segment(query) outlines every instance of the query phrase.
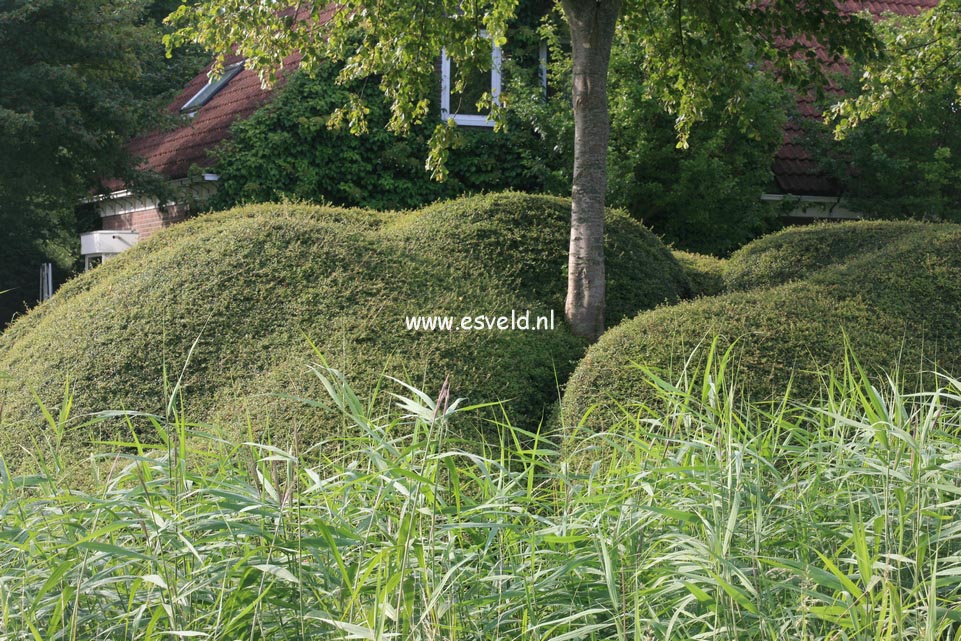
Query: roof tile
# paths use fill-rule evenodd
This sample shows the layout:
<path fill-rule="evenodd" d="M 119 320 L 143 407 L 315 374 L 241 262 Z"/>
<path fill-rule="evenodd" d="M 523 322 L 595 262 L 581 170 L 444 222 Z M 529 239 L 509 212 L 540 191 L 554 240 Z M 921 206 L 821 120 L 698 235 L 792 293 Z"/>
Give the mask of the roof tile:
<path fill-rule="evenodd" d="M 837 195 L 838 187 L 830 178 L 818 172 L 818 162 L 797 142 L 804 128 L 800 122 L 790 120 L 785 127 L 784 142 L 774 158 L 773 169 L 776 183 L 782 192 L 798 195 Z M 878 0 L 870 2 L 855 0 L 843 0 L 838 3 L 842 11 L 849 14 L 853 14 L 868 11 L 879 20 L 886 12 L 906 16 L 916 15 L 937 5 L 939 0 Z M 798 112 L 803 119 L 816 120 L 821 119 L 821 114 L 815 106 L 811 96 L 798 97 Z M 846 71 L 847 65 L 842 63 L 829 65 L 831 71 Z M 819 49 L 819 58 L 824 59 L 823 50 Z"/>
<path fill-rule="evenodd" d="M 133 155 L 143 159 L 142 168 L 152 170 L 174 179 L 185 177 L 191 165 L 208 166 L 213 162 L 207 153 L 211 148 L 228 137 L 230 126 L 236 121 L 247 117 L 270 98 L 272 91 L 263 88 L 257 74 L 245 68 L 191 117 L 184 116 L 184 125 L 171 130 L 155 132 L 133 139 L 128 145 L 128 149 Z M 169 111 L 177 114 L 183 105 L 206 85 L 209 66 L 198 76 L 167 106 Z M 291 56 L 284 61 L 284 74 L 288 74 L 299 65 L 300 56 Z"/>
<path fill-rule="evenodd" d="M 140 169 L 151 170 L 173 179 L 186 177 L 191 166 L 207 167 L 214 163 L 208 151 L 228 137 L 232 123 L 248 117 L 271 97 L 273 89 L 263 89 L 258 74 L 245 68 L 191 117 L 184 116 L 184 124 L 171 130 L 157 131 L 132 139 L 127 146 L 131 154 L 143 160 Z M 199 74 L 168 104 L 167 111 L 178 115 L 183 105 L 206 85 L 211 64 Z M 301 56 L 295 53 L 284 60 L 276 87 L 282 86 L 285 78 L 299 66 Z M 318 16 L 320 25 L 327 22 L 338 9 L 332 4 Z M 240 56 L 228 56 L 224 63 L 228 65 L 241 60 Z M 107 186 L 118 186 L 115 181 Z"/>

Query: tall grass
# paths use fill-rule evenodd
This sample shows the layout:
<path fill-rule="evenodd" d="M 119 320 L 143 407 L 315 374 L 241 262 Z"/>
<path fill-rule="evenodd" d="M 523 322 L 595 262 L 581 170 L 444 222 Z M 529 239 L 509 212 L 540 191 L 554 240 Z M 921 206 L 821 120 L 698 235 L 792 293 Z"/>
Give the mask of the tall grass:
<path fill-rule="evenodd" d="M 109 460 L 113 470 L 92 494 L 67 487 L 59 477 L 56 451 L 42 458 L 42 475 L 0 478 L 0 636 L 5 639 L 520 639 L 564 641 L 578 639 L 961 639 L 961 384 L 946 378 L 940 391 L 919 395 L 872 388 L 855 368 L 827 384 L 819 406 L 743 405 L 729 376 L 708 374 L 680 389 L 652 376 L 664 402 L 658 411 L 626 408 L 623 422 L 602 433 L 570 433 L 562 456 L 555 444 L 503 424 L 504 445 L 484 452 L 453 447 L 444 433 L 463 411 L 442 392 L 436 399 L 408 387 L 399 395 L 396 414 L 372 417 L 344 380 L 332 370 L 317 370 L 330 396 L 348 418 L 350 436 L 318 444 L 230 444 L 173 412 L 170 418 L 151 417 L 159 438 L 149 445 L 133 440 Z M 68 418 L 47 413 L 54 436 Z"/>

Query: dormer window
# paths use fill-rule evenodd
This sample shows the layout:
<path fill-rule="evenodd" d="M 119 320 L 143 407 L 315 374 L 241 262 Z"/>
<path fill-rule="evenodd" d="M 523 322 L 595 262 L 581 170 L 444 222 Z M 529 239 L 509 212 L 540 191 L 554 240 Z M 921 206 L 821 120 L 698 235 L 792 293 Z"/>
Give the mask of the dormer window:
<path fill-rule="evenodd" d="M 243 69 L 244 62 L 241 61 L 225 67 L 219 76 L 209 78 L 208 83 L 196 94 L 185 103 L 180 109 L 180 113 L 188 116 L 193 117 L 199 109 L 205 105 Z"/>
<path fill-rule="evenodd" d="M 453 61 L 447 56 L 446 51 L 442 51 L 441 68 L 441 120 L 453 119 L 456 124 L 463 126 L 493 127 L 494 123 L 487 114 L 476 114 L 476 104 L 484 93 L 489 93 L 495 104 L 499 104 L 499 98 L 501 91 L 501 74 L 502 52 L 499 46 L 493 45 L 491 55 L 491 68 L 489 73 L 478 71 L 468 78 L 462 93 L 452 93 L 453 79 L 456 75 Z M 486 32 L 482 31 L 481 36 L 487 37 Z"/>

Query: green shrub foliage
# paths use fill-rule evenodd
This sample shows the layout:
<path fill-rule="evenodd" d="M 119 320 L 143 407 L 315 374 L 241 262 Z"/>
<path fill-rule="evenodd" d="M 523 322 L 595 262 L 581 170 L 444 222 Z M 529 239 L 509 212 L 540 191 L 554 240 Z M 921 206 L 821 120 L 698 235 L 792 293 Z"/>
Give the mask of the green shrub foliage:
<path fill-rule="evenodd" d="M 722 293 L 725 288 L 724 277 L 727 261 L 713 256 L 694 253 L 681 250 L 675 250 L 671 253 L 681 266 L 691 286 L 691 292 L 693 296 L 712 296 Z"/>
<path fill-rule="evenodd" d="M 383 99 L 372 95 L 372 87 L 336 85 L 337 66 L 321 64 L 312 77 L 297 73 L 271 103 L 234 127 L 232 139 L 217 152 L 217 172 L 222 179 L 214 208 L 286 198 L 383 209 L 410 208 L 463 194 L 507 189 L 568 195 L 573 163 L 573 122 L 570 106 L 570 52 L 556 32 L 537 34 L 530 25 L 537 21 L 532 5 L 506 46 L 504 68 L 506 129 L 498 132 L 472 127 L 456 127 L 446 161 L 448 176 L 444 183 L 434 182 L 423 166 L 439 106 L 431 105 L 431 117 L 413 127 L 407 137 L 396 137 L 385 130 L 389 110 Z M 777 225 L 775 211 L 758 199 L 772 179 L 771 160 L 781 141 L 786 107 L 785 93 L 770 78 L 760 75 L 746 84 L 719 88 L 718 106 L 737 95 L 740 105 L 737 115 L 712 107 L 692 129 L 688 149 L 678 149 L 673 116 L 656 100 L 638 92 L 636 73 L 641 52 L 627 40 L 617 42 L 611 68 L 611 148 L 609 156 L 609 204 L 623 209 L 680 248 L 722 256 Z M 363 95 L 370 109 L 368 130 L 360 136 L 327 127 L 333 111 L 349 101 L 350 94 Z M 538 56 L 541 35 L 551 37 L 549 90 L 542 88 Z"/>
<path fill-rule="evenodd" d="M 458 128 L 447 161 L 448 178 L 444 183 L 432 180 L 424 165 L 434 121 L 417 124 L 408 136 L 398 137 L 385 130 L 390 111 L 383 97 L 371 99 L 368 132 L 354 136 L 347 127 L 333 129 L 327 126 L 333 111 L 347 103 L 352 92 L 363 93 L 363 87 L 336 85 L 337 66 L 325 63 L 311 76 L 298 72 L 269 104 L 232 128 L 233 137 L 216 152 L 220 188 L 214 202 L 215 209 L 243 203 L 266 202 L 284 198 L 381 209 L 414 208 L 441 199 L 468 193 L 509 189 L 540 191 L 543 184 L 527 159 L 541 144 L 529 127 L 512 126 L 507 133 L 496 134 L 485 128 Z"/>
<path fill-rule="evenodd" d="M 961 228 L 953 225 L 910 225 L 912 232 L 879 244 L 876 224 L 815 228 L 756 242 L 763 247 L 783 242 L 784 254 L 812 266 L 811 277 L 771 288 L 725 294 L 643 313 L 608 332 L 586 355 L 569 381 L 563 402 L 566 422 L 577 421 L 595 402 L 598 406 L 590 420 L 592 425 L 606 425 L 619 411 L 616 406 L 651 400 L 653 389 L 639 368 L 649 368 L 671 382 L 682 382 L 685 369 L 702 367 L 716 336 L 716 351 L 723 352 L 733 345 L 731 361 L 737 372 L 741 392 L 756 400 L 777 399 L 791 387 L 793 395 L 802 399 L 816 393 L 824 374 L 844 368 L 846 346 L 853 348 L 869 375 L 884 371 L 920 372 L 938 367 L 949 373 L 961 372 Z M 801 258 L 804 253 L 788 241 L 799 237 L 803 248 L 815 237 L 816 257 Z M 838 233 L 834 250 L 825 249 L 830 229 Z M 792 278 L 779 266 L 783 281 Z M 859 244 L 857 230 L 864 231 Z"/>
<path fill-rule="evenodd" d="M 733 291 L 775 286 L 794 280 L 806 278 L 821 269 L 845 263 L 855 257 L 871 254 L 889 246 L 894 242 L 918 234 L 925 236 L 932 228 L 920 223 L 910 222 L 860 221 L 840 223 L 823 223 L 802 227 L 794 227 L 757 239 L 737 251 L 727 262 L 724 275 L 726 286 Z"/>
<path fill-rule="evenodd" d="M 782 142 L 785 117 L 792 103 L 782 86 L 762 72 L 744 82 L 718 78 L 715 101 L 700 114 L 703 121 L 693 124 L 686 148 L 678 148 L 676 114 L 667 113 L 664 104 L 651 94 L 637 78 L 647 52 L 624 31 L 615 40 L 609 72 L 609 92 L 611 132 L 608 160 L 607 204 L 624 209 L 679 249 L 724 256 L 754 238 L 777 227 L 777 212 L 759 199 L 772 181 L 772 159 Z M 549 174 L 547 189 L 560 193 L 569 189 L 573 164 L 573 117 L 570 107 L 571 62 L 566 41 L 567 27 L 561 23 L 543 29 L 549 45 L 549 98 L 544 100 L 543 93 L 513 84 L 511 109 L 550 142 L 543 170 Z M 736 114 L 722 107 L 736 96 Z"/>
<path fill-rule="evenodd" d="M 838 118 L 830 125 L 818 120 L 808 122 L 810 145 L 822 168 L 836 180 L 850 208 L 869 217 L 961 222 L 961 122 L 957 75 L 950 81 L 955 53 L 951 35 L 957 31 L 957 7 L 942 7 L 943 11 L 938 18 L 925 13 L 917 16 L 888 17 L 876 25 L 888 54 L 883 64 L 854 65 L 850 72 L 838 78 L 838 84 L 855 104 L 834 113 Z M 830 114 L 837 99 L 829 98 L 820 106 Z M 838 141 L 831 128 L 835 125 L 842 125 L 844 138 Z M 949 78 L 938 76 L 946 71 Z"/>
<path fill-rule="evenodd" d="M 447 261 L 465 273 L 487 272 L 504 274 L 517 284 L 522 295 L 543 302 L 554 309 L 562 310 L 566 291 L 570 225 L 569 200 L 555 197 L 517 197 L 499 202 L 497 207 L 478 207 L 476 203 L 485 201 L 485 197 L 462 199 L 425 208 L 420 215 L 400 219 L 395 226 L 399 237 L 411 248 L 421 248 L 448 256 Z M 635 313 L 637 309 L 677 301 L 690 295 L 690 284 L 682 268 L 658 238 L 623 212 L 613 210 L 607 215 L 605 252 L 607 275 L 606 320 L 610 326 Z M 531 203 L 542 203 L 550 208 L 550 215 L 532 218 Z"/>
<path fill-rule="evenodd" d="M 910 218 L 938 221 L 961 222 L 961 121 L 958 117 L 958 92 L 952 87 L 940 87 L 924 95 L 924 100 L 896 120 L 882 117 L 866 121 L 848 133 L 843 141 L 821 139 L 821 148 L 817 152 L 827 172 L 834 177 L 843 191 L 849 208 L 873 218 L 905 219 Z"/>
<path fill-rule="evenodd" d="M 59 406 L 68 380 L 75 397 L 74 414 L 111 408 L 163 413 L 170 390 L 180 379 L 186 411 L 201 420 L 223 421 L 241 435 L 249 427 L 263 437 L 287 443 L 296 430 L 303 444 L 337 432 L 343 422 L 338 413 L 276 396 L 317 398 L 323 395 L 307 366 L 318 361 L 307 341 L 312 341 L 328 362 L 370 395 L 382 373 L 400 377 L 436 394 L 449 374 L 452 398 L 464 397 L 471 403 L 505 400 L 514 419 L 536 429 L 545 407 L 557 399 L 557 382 L 565 380 L 585 346 L 564 328 L 557 293 L 563 291 L 569 200 L 504 193 L 468 198 L 402 215 L 301 205 L 249 206 L 198 218 L 165 231 L 64 286 L 53 299 L 11 326 L 0 340 L 0 369 L 13 377 L 5 383 L 0 451 L 11 454 L 24 431 L 34 434 L 42 423 L 30 389 L 51 409 Z M 612 211 L 610 229 L 612 318 L 676 300 L 687 281 L 660 241 L 627 216 Z M 510 315 L 511 310 L 556 316 L 554 331 L 407 331 L 405 316 Z M 129 438 L 123 425 L 99 436 Z M 393 402 L 387 380 L 378 403 Z M 477 436 L 473 426 L 463 426 L 462 436 Z M 651 287 L 635 287 L 637 280 L 650 281 Z M 74 436 L 78 441 L 91 436 L 81 431 Z"/>

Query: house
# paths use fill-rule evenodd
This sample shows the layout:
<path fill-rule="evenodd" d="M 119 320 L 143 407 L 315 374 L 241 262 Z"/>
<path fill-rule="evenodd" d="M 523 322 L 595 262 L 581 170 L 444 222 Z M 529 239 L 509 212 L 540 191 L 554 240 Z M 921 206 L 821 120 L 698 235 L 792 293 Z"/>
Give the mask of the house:
<path fill-rule="evenodd" d="M 247 117 L 268 101 L 275 89 L 264 89 L 256 72 L 244 68 L 242 59 L 232 57 L 225 60 L 223 73 L 219 77 L 209 78 L 210 66 L 192 80 L 166 107 L 172 114 L 183 118 L 183 124 L 175 129 L 158 131 L 134 139 L 127 145 L 131 154 L 142 159 L 141 169 L 152 171 L 166 178 L 174 198 L 170 202 L 162 203 L 156 198 L 134 193 L 117 181 L 108 182 L 110 193 L 97 199 L 96 205 L 102 221 L 102 230 L 136 231 L 141 241 L 161 229 L 184 219 L 216 189 L 217 175 L 204 171 L 213 161 L 207 152 L 226 138 L 233 123 Z M 285 61 L 279 84 L 283 83 L 284 75 L 296 69 L 300 57 L 292 56 Z"/>
<path fill-rule="evenodd" d="M 169 202 L 161 203 L 157 198 L 135 193 L 116 180 L 105 185 L 110 192 L 95 199 L 104 232 L 135 232 L 140 241 L 162 229 L 183 220 L 204 203 L 217 188 L 218 175 L 204 170 L 212 166 L 213 158 L 207 153 L 229 137 L 231 125 L 248 117 L 266 103 L 289 75 L 299 67 L 300 55 L 293 55 L 285 59 L 276 87 L 268 89 L 263 87 L 257 73 L 246 68 L 239 56 L 227 57 L 220 76 L 210 77 L 211 64 L 198 74 L 168 105 L 168 112 L 185 120 L 178 128 L 154 132 L 134 139 L 127 146 L 132 155 L 142 159 L 140 169 L 156 173 L 165 178 L 173 195 Z M 443 51 L 436 66 L 441 80 L 440 117 L 453 119 L 460 126 L 493 128 L 494 124 L 486 114 L 470 113 L 476 100 L 452 94 L 452 63 Z M 490 92 L 496 101 L 501 89 L 501 49 L 495 45 L 492 52 L 489 86 L 485 83 L 477 93 Z M 546 47 L 541 47 L 542 82 L 546 83 Z M 101 234 L 108 244 L 117 234 Z M 88 245 L 92 247 L 93 239 L 88 239 Z M 332 16 L 334 8 L 325 15 Z"/>
<path fill-rule="evenodd" d="M 774 202 L 787 201 L 797 204 L 787 217 L 796 221 L 819 219 L 853 219 L 861 216 L 847 208 L 838 186 L 827 176 L 818 170 L 818 163 L 802 142 L 804 131 L 803 120 L 816 121 L 821 119 L 821 114 L 810 96 L 798 97 L 798 118 L 789 121 L 785 126 L 783 144 L 775 156 L 773 167 L 776 189 L 762 195 L 762 200 Z M 852 14 L 870 10 L 877 20 L 888 14 L 903 16 L 913 16 L 935 7 L 940 0 L 879 0 L 869 1 L 843 0 L 840 4 L 843 11 Z M 843 71 L 846 67 L 842 64 L 838 69 Z"/>
<path fill-rule="evenodd" d="M 271 98 L 272 90 L 263 89 L 256 73 L 243 67 L 243 61 L 235 57 L 227 59 L 220 77 L 208 78 L 209 68 L 192 80 L 167 108 L 185 119 L 183 125 L 172 130 L 153 133 L 130 141 L 129 150 L 143 160 L 143 167 L 167 178 L 175 195 L 168 203 L 160 203 L 157 199 L 133 193 L 120 184 L 111 185 L 112 193 L 99 199 L 97 205 L 104 231 L 136 232 L 142 240 L 161 229 L 184 219 L 217 189 L 218 176 L 206 170 L 214 162 L 207 152 L 227 138 L 232 124 L 249 116 Z M 817 162 L 801 142 L 803 119 L 815 120 L 821 117 L 810 98 L 802 97 L 798 102 L 801 120 L 790 121 L 785 128 L 783 143 L 774 160 L 774 189 L 762 196 L 762 200 L 793 202 L 795 206 L 789 217 L 799 220 L 821 218 L 855 218 L 858 214 L 847 209 L 836 185 L 818 169 Z M 470 105 L 472 100 L 451 101 L 451 62 L 442 54 L 437 68 L 441 77 L 440 116 L 450 116 L 461 126 L 488 127 L 494 125 L 486 115 L 467 113 L 457 104 Z M 880 19 L 884 14 L 915 15 L 936 5 L 939 0 L 881 0 L 868 2 L 844 0 L 842 10 L 853 13 L 869 10 Z M 489 92 L 496 97 L 500 91 L 500 51 L 495 47 L 492 58 Z M 281 79 L 299 66 L 299 56 L 291 56 L 285 62 Z M 542 65 L 547 52 L 541 51 Z"/>

